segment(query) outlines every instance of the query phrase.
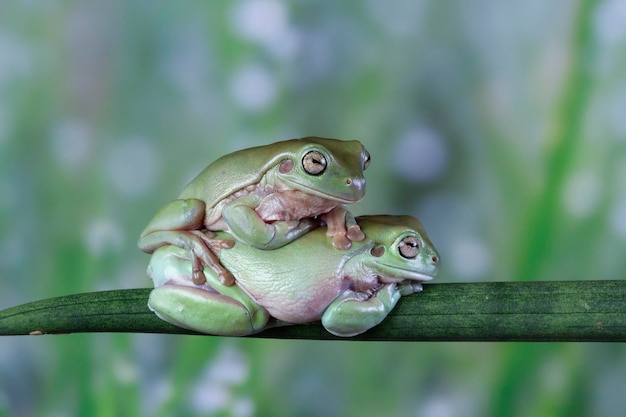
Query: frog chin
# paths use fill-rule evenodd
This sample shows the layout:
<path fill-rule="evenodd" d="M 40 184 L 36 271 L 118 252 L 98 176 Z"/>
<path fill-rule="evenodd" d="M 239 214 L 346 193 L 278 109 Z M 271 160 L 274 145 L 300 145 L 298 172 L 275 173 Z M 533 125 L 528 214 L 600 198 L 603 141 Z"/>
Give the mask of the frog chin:
<path fill-rule="evenodd" d="M 407 269 L 400 268 L 376 262 L 377 269 L 382 273 L 378 276 L 381 283 L 387 284 L 398 283 L 405 280 L 419 281 L 420 282 L 433 280 L 434 276 Z"/>

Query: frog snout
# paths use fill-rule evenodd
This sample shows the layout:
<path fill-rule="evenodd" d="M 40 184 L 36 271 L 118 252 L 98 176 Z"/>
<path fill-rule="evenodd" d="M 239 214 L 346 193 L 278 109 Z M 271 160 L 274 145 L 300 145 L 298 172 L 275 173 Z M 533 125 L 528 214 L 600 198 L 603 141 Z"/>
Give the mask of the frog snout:
<path fill-rule="evenodd" d="M 429 251 L 429 252 L 426 257 L 426 262 L 430 267 L 432 271 L 432 275 L 434 276 L 437 274 L 439 267 L 440 262 L 440 258 L 438 253 L 434 251 Z"/>
<path fill-rule="evenodd" d="M 346 185 L 352 190 L 360 191 L 365 189 L 365 178 L 361 177 L 347 177 L 345 181 Z"/>

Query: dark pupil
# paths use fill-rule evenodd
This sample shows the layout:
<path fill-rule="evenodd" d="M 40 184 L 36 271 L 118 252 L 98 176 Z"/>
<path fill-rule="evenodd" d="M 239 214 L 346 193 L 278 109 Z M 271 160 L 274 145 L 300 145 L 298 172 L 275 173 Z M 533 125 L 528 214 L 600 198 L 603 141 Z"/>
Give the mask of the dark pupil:
<path fill-rule="evenodd" d="M 403 257 L 411 259 L 417 255 L 419 248 L 419 244 L 416 238 L 412 237 L 406 237 L 401 243 L 399 247 L 400 253 Z"/>
<path fill-rule="evenodd" d="M 322 173 L 326 168 L 326 160 L 323 154 L 319 152 L 315 151 L 311 151 L 305 155 L 302 161 L 305 171 L 310 174 L 314 175 L 318 175 Z"/>

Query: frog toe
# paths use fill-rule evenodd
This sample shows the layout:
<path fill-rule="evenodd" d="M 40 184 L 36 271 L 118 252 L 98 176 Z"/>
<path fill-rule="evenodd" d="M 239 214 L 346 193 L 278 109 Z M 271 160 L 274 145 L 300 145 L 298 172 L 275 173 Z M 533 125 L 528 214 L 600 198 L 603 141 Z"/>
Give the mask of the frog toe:
<path fill-rule="evenodd" d="M 347 230 L 346 235 L 350 241 L 357 242 L 363 241 L 365 239 L 365 235 L 364 233 L 359 226 L 355 224 L 355 225 L 350 226 Z"/>
<path fill-rule="evenodd" d="M 333 235 L 332 239 L 332 243 L 335 248 L 341 250 L 345 250 L 350 248 L 351 246 L 351 240 L 347 237 L 345 233 L 337 233 Z"/>

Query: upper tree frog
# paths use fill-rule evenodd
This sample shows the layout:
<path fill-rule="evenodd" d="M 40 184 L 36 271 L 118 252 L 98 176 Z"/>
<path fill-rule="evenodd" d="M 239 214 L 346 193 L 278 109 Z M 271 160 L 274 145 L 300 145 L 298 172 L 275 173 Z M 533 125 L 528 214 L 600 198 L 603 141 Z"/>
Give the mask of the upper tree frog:
<path fill-rule="evenodd" d="M 359 334 L 379 324 L 395 306 L 400 297 L 421 290 L 420 282 L 432 279 L 438 271 L 439 256 L 418 220 L 410 216 L 362 216 L 357 219 L 366 236 L 363 241 L 353 243 L 351 247 L 342 251 L 335 249 L 325 236 L 323 228 L 316 229 L 285 246 L 271 251 L 263 251 L 238 242 L 233 248 L 220 251 L 220 262 L 236 276 L 236 286 L 224 286 L 211 269 L 204 269 L 208 280 L 200 286 L 192 282 L 192 262 L 189 252 L 174 246 L 164 246 L 155 251 L 148 270 L 156 288 L 150 294 L 149 306 L 161 318 L 176 325 L 204 333 L 220 335 L 248 335 L 273 326 L 321 320 L 324 327 L 333 334 L 346 337 Z M 217 237 L 228 238 L 227 233 L 219 232 Z"/>
<path fill-rule="evenodd" d="M 363 173 L 371 158 L 360 142 L 310 137 L 279 142 L 264 146 L 241 150 L 217 159 L 188 184 L 177 199 L 165 205 L 150 222 L 141 234 L 138 244 L 143 251 L 152 253 L 161 246 L 171 244 L 189 251 L 193 267 L 193 281 L 198 284 L 204 283 L 204 266 L 210 266 L 218 275 L 223 284 L 233 285 L 234 277 L 217 261 L 216 253 L 235 244 L 233 240 L 215 239 L 207 231 L 227 231 L 238 240 L 259 249 L 274 249 L 284 245 L 316 227 L 320 220 L 328 225 L 327 230 L 336 248 L 347 249 L 353 241 L 363 240 L 364 235 L 352 216 L 343 205 L 360 201 L 365 194 L 365 180 Z"/>

